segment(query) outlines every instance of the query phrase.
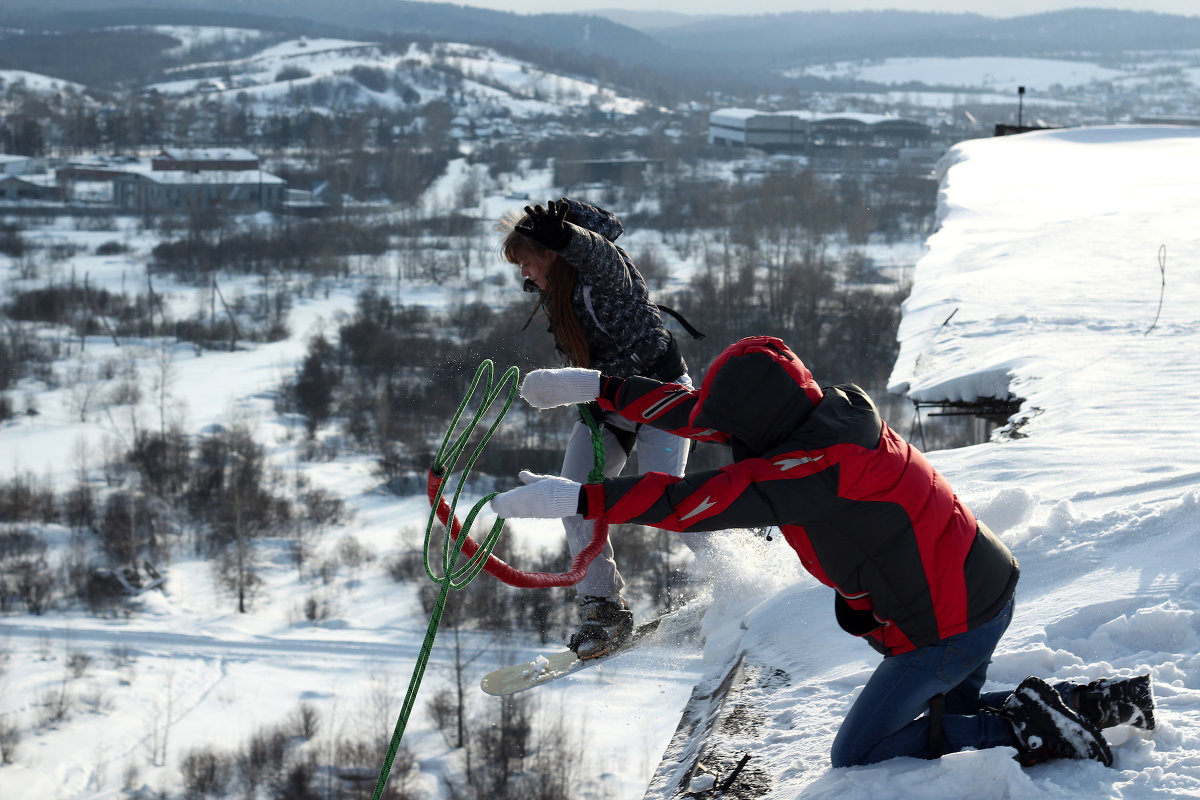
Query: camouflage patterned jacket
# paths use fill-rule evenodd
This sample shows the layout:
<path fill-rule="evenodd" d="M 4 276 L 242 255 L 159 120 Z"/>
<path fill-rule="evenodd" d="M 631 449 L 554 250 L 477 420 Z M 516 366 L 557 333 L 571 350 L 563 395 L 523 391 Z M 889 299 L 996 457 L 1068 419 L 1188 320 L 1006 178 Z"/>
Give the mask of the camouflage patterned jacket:
<path fill-rule="evenodd" d="M 659 310 L 650 300 L 646 282 L 626 252 L 613 242 L 624 230 L 618 218 L 605 210 L 575 200 L 567 200 L 571 208 L 567 218 L 574 234 L 567 247 L 555 252 L 576 269 L 578 277 L 572 293 L 572 304 L 589 344 L 593 368 L 612 376 L 655 375 L 659 361 L 670 375 L 663 380 L 676 379 L 687 370 L 673 345 L 672 335 L 665 329 Z M 668 351 L 676 351 L 675 357 L 668 356 Z"/>

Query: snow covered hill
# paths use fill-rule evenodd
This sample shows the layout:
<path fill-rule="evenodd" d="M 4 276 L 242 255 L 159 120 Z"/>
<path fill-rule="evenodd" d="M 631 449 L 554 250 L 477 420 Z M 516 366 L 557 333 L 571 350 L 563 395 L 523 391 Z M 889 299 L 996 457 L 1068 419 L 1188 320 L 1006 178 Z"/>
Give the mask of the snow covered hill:
<path fill-rule="evenodd" d="M 248 114 L 257 121 L 317 114 L 325 116 L 379 112 L 402 112 L 407 124 L 419 127 L 423 106 L 443 103 L 456 124 L 480 134 L 495 126 L 496 139 L 537 136 L 537 124 L 518 131 L 520 124 L 599 114 L 634 115 L 649 108 L 647 101 L 613 85 L 505 54 L 492 47 L 455 40 L 400 40 L 297 35 L 250 28 L 149 24 L 96 29 L 86 32 L 110 49 L 120 46 L 106 39 L 122 36 L 152 39 L 160 51 L 143 53 L 147 63 L 138 75 L 123 78 L 126 87 L 177 113 L 206 115 L 221 105 L 230 113 Z M 104 90 L 114 77 L 97 71 L 74 83 L 48 75 L 78 73 L 74 65 L 56 63 L 47 56 L 36 62 L 47 74 L 22 69 L 0 69 L 0 87 L 20 88 L 34 102 L 72 102 L 90 109 L 105 106 Z M 0 34 L 22 42 L 23 50 L 6 61 L 34 60 L 27 50 L 42 55 L 35 46 L 21 40 L 19 30 Z M 0 104 L 19 113 L 10 96 Z M 207 135 L 194 127 L 188 135 L 203 138 Z"/>
<path fill-rule="evenodd" d="M 1019 20 L 1002 23 L 1020 34 L 1017 42 L 992 41 L 995 52 L 978 52 L 977 15 L 958 15 L 957 37 L 930 42 L 931 25 L 949 23 L 951 15 L 908 14 L 904 25 L 889 24 L 889 11 L 854 14 L 800 14 L 696 20 L 679 31 L 706 29 L 705 35 L 667 47 L 626 27 L 620 42 L 643 56 L 624 58 L 609 45 L 619 33 L 596 31 L 600 18 L 552 14 L 523 16 L 437 3 L 438 11 L 471 20 L 439 32 L 412 16 L 399 24 L 400 33 L 378 25 L 352 31 L 297 23 L 280 31 L 257 17 L 243 19 L 245 26 L 170 24 L 127 24 L 75 32 L 81 21 L 60 22 L 85 47 L 100 50 L 96 64 L 122 63 L 121 51 L 136 47 L 146 63 L 107 74 L 100 66 L 88 70 L 65 55 L 51 56 L 38 36 L 10 30 L 3 35 L 10 48 L 7 84 L 24 77 L 28 88 L 64 83 L 35 73 L 69 77 L 94 89 L 120 86 L 152 89 L 179 103 L 212 109 L 214 100 L 262 119 L 313 112 L 328 115 L 371 109 L 412 113 L 428 102 L 445 101 L 464 122 L 496 126 L 497 137 L 538 136 L 538 125 L 519 125 L 523 121 L 598 113 L 622 115 L 648 109 L 648 95 L 683 112 L 694 97 L 716 90 L 743 103 L 769 88 L 804 89 L 808 109 L 831 113 L 851 109 L 896 113 L 936 125 L 976 124 L 986 131 L 994 121 L 1013 122 L 1018 114 L 1053 125 L 1193 117 L 1199 61 L 1197 51 L 1164 35 L 1144 34 L 1133 48 L 1122 44 L 1122 25 L 1175 26 L 1177 34 L 1196 24 L 1190 18 L 1096 11 L 1116 39 L 1085 31 L 1079 48 L 1030 49 Z M 862 27 L 868 23 L 896 46 L 895 53 L 863 46 Z M 820 41 L 821 59 L 801 58 L 796 29 Z M 518 32 L 508 34 L 487 23 L 502 18 Z M 591 62 L 579 55 L 596 47 L 603 61 Z M 1022 112 L 1016 111 L 1018 85 L 1026 88 Z M 1070 12 L 1054 15 L 1057 24 L 1070 26 Z M 831 44 L 831 38 L 845 41 L 849 53 Z M 781 42 L 775 50 L 763 44 L 768 37 Z M 415 3 L 422 13 L 436 4 Z M 545 47 L 567 48 L 567 56 Z"/>
<path fill-rule="evenodd" d="M 219 99 L 229 103 L 257 103 L 259 115 L 279 106 L 296 108 L 297 100 L 313 96 L 326 99 L 309 105 L 334 111 L 375 106 L 391 109 L 410 108 L 434 100 L 457 96 L 456 106 L 468 116 L 557 116 L 582 108 L 634 114 L 645 102 L 625 97 L 597 84 L 555 74 L 481 46 L 453 42 L 413 44 L 397 50 L 377 42 L 299 37 L 265 47 L 252 55 L 229 61 L 189 64 L 171 69 L 176 73 L 219 73 L 229 78 L 190 77 L 153 84 L 147 88 L 188 98 L 195 102 Z M 183 36 L 179 29 L 155 27 L 157 31 Z M 446 76 L 457 76 L 458 85 L 448 86 Z M 311 89 L 323 85 L 318 93 Z"/>

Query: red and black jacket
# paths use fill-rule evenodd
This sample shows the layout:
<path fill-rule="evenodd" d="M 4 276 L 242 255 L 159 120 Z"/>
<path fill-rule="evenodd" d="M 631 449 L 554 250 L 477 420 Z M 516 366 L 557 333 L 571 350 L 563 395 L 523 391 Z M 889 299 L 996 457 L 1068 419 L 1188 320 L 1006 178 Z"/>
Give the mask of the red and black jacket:
<path fill-rule="evenodd" d="M 584 486 L 584 514 L 591 519 L 605 512 L 609 522 L 633 522 L 676 531 L 700 531 L 777 525 L 808 571 L 835 591 L 838 623 L 886 654 L 902 653 L 966 631 L 995 617 L 1014 592 L 1020 568 L 1007 547 L 977 520 L 925 457 L 885 424 L 870 398 L 854 384 L 821 389 L 803 363 L 778 338 L 753 336 L 728 347 L 711 365 L 699 390 L 646 378 L 602 378 L 599 405 L 626 417 L 691 439 L 729 443 L 735 462 L 721 469 L 675 477 L 662 473 L 613 478 Z"/>

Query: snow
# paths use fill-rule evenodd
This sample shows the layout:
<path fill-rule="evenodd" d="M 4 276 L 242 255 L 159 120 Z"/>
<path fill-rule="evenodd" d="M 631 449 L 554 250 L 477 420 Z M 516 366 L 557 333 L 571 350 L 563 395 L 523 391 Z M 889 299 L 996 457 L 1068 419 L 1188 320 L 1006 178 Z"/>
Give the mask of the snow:
<path fill-rule="evenodd" d="M 961 57 L 892 58 L 866 62 L 839 62 L 792 70 L 784 74 L 793 75 L 807 74 L 827 78 L 846 78 L 881 83 L 886 85 L 917 82 L 932 86 L 944 85 L 952 81 L 954 86 L 1002 90 L 1011 90 L 1018 85 L 1025 85 L 1032 91 L 1048 89 L 1053 86 L 1075 87 L 1097 82 L 1110 81 L 1127 76 L 1129 72 L 1089 62 L 1059 59 L 998 57 Z"/>
<path fill-rule="evenodd" d="M 466 76 L 482 80 L 491 85 L 498 85 L 518 96 L 549 96 L 565 99 L 567 105 L 575 105 L 590 98 L 596 110 L 627 114 L 637 113 L 645 105 L 643 101 L 617 96 L 593 83 L 546 72 L 523 62 L 502 55 L 490 49 L 466 44 L 451 43 L 444 45 L 439 55 L 442 61 L 460 71 Z"/>
<path fill-rule="evenodd" d="M 181 54 L 194 47 L 218 43 L 240 43 L 257 40 L 267 35 L 264 31 L 254 29 L 214 26 L 154 25 L 141 28 L 175 38 L 181 43 L 167 52 L 169 54 Z"/>
<path fill-rule="evenodd" d="M 85 87 L 79 84 L 57 78 L 23 70 L 0 69 L 0 87 L 7 89 L 13 86 L 22 85 L 31 91 L 37 92 L 82 91 Z"/>
<path fill-rule="evenodd" d="M 1028 89 L 1021 99 L 1028 114 L 1055 113 L 1058 119 L 1091 119 L 1095 108 L 1107 105 L 1105 99 L 1135 93 L 1144 100 L 1156 97 L 1165 109 L 1177 107 L 1171 99 L 1177 86 L 1194 87 L 1200 79 L 1194 51 L 1176 51 L 1168 53 L 1135 53 L 1112 60 L 1095 61 L 1095 55 L 1081 54 L 1076 58 L 1040 58 L 1005 56 L 884 58 L 808 64 L 781 70 L 782 76 L 796 78 L 811 76 L 834 80 L 866 81 L 888 87 L 888 91 L 872 92 L 830 93 L 820 106 L 834 113 L 848 103 L 878 104 L 884 108 L 947 110 L 964 105 L 1014 107 L 1019 86 Z"/>
<path fill-rule="evenodd" d="M 577 765 L 585 798 L 641 798 L 694 687 L 710 686 L 740 653 L 750 665 L 778 672 L 771 686 L 747 686 L 745 700 L 757 713 L 747 768 L 770 777 L 772 798 L 1059 798 L 1139 800 L 1200 795 L 1200 582 L 1193 539 L 1200 519 L 1200 456 L 1194 422 L 1200 403 L 1199 183 L 1200 129 L 1123 126 L 1040 132 L 960 143 L 942 160 L 938 229 L 924 245 L 905 306 L 891 388 L 926 401 L 1012 395 L 1023 400 L 1012 426 L 987 443 L 928 454 L 969 506 L 1011 547 L 1023 566 L 1013 624 L 996 653 L 987 690 L 1014 686 L 1030 673 L 1054 680 L 1151 673 L 1158 703 L 1156 732 L 1110 729 L 1115 765 L 1058 761 L 1023 770 L 1009 748 L 959 753 L 931 762 L 902 759 L 857 769 L 830 770 L 827 755 L 839 723 L 878 660 L 872 650 L 836 628 L 828 590 L 805 574 L 783 540 L 734 531 L 718 536 L 693 569 L 709 581 L 703 645 L 653 645 L 533 691 L 544 713 L 587 741 Z M 7 800 L 103 800 L 126 796 L 123 787 L 178 793 L 178 760 L 197 744 L 231 747 L 292 714 L 302 700 L 317 706 L 330 730 L 354 729 L 383 748 L 427 626 L 412 585 L 396 584 L 378 567 L 386 556 L 419 540 L 429 511 L 424 496 L 397 497 L 378 491 L 369 456 L 302 463 L 298 424 L 274 412 L 271 392 L 300 362 L 308 336 L 351 306 L 358 286 L 348 280 L 295 305 L 290 339 L 229 354 L 170 349 L 172 406 L 192 432 L 245 420 L 277 464 L 346 499 L 354 518 L 324 532 L 323 549 L 353 535 L 377 560 L 320 586 L 300 582 L 282 543 L 264 542 L 266 588 L 253 614 L 237 615 L 205 565 L 180 552 L 169 568 L 166 592 L 148 592 L 138 612 L 111 620 L 74 612 L 0 616 L 0 713 L 25 733 L 14 764 L 0 767 L 0 795 Z M 78 379 L 54 389 L 29 382 L 12 393 L 14 405 L 35 404 L 38 416 L 19 416 L 0 427 L 0 477 L 27 474 L 62 490 L 126 428 L 119 414 L 78 419 Z M 405 741 L 419 756 L 418 796 L 443 798 L 442 773 L 454 775 L 454 754 L 434 728 L 423 701 L 451 681 L 449 645 L 439 638 Z M 65 222 L 44 237 L 96 245 L 114 238 L 131 245 L 128 256 L 77 255 L 72 267 L 98 285 L 140 280 L 139 263 L 154 239 L 135 228 L 76 232 Z M 471 683 L 492 666 L 546 657 L 556 647 L 472 634 Z M 152 363 L 161 345 L 92 339 L 64 373 L 126 358 Z M 489 217 L 521 203 L 505 195 L 557 196 L 544 172 L 485 197 L 478 210 Z M 48 695 L 67 685 L 77 700 L 69 719 L 38 725 Z M 557 525 L 532 522 L 512 530 L 522 541 L 557 546 Z M 194 289 L 155 282 L 181 308 L 201 302 Z M 310 596 L 329 604 L 329 619 L 309 623 L 300 609 Z M 68 661 L 74 651 L 94 657 L 85 675 L 69 680 Z M 516 284 L 479 280 L 467 290 L 485 299 Z M 452 177 L 431 191 L 447 198 L 469 167 L 458 162 Z M 19 264 L 0 261 L 6 285 L 19 284 Z M 70 532 L 50 527 L 46 535 L 65 543 Z M 477 692 L 470 702 L 481 711 L 491 701 Z M 512 278 L 506 264 L 487 269 Z"/>
<path fill-rule="evenodd" d="M 710 121 L 714 124 L 732 124 L 743 123 L 747 120 L 756 117 L 790 117 L 811 122 L 834 120 L 851 120 L 869 125 L 895 120 L 894 116 L 882 114 L 872 114 L 848 111 L 828 114 L 803 110 L 795 110 L 766 112 L 751 108 L 727 108 L 716 110 L 710 114 Z"/>

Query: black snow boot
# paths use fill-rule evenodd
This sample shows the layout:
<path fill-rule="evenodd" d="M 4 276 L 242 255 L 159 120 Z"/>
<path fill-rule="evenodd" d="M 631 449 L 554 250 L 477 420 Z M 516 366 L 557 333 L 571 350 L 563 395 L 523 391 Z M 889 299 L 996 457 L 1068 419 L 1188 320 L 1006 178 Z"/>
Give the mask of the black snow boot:
<path fill-rule="evenodd" d="M 571 637 L 569 648 L 575 651 L 580 660 L 587 660 L 605 655 L 620 647 L 631 635 L 633 628 L 633 615 L 621 598 L 616 602 L 603 597 L 585 596 L 579 599 L 580 629 Z"/>
<path fill-rule="evenodd" d="M 1106 728 L 1126 724 L 1146 730 L 1155 729 L 1154 702 L 1149 674 L 1128 678 L 1108 678 L 1096 680 L 1075 689 L 1074 704 L 1080 714 L 1098 728 Z"/>
<path fill-rule="evenodd" d="M 1024 767 L 1057 758 L 1094 759 L 1110 767 L 1112 763 L 1112 754 L 1100 731 L 1087 720 L 1069 709 L 1055 689 L 1042 679 L 1031 676 L 1024 680 L 997 712 L 1010 723 L 1017 742 L 1018 754 L 1017 759 Z"/>

